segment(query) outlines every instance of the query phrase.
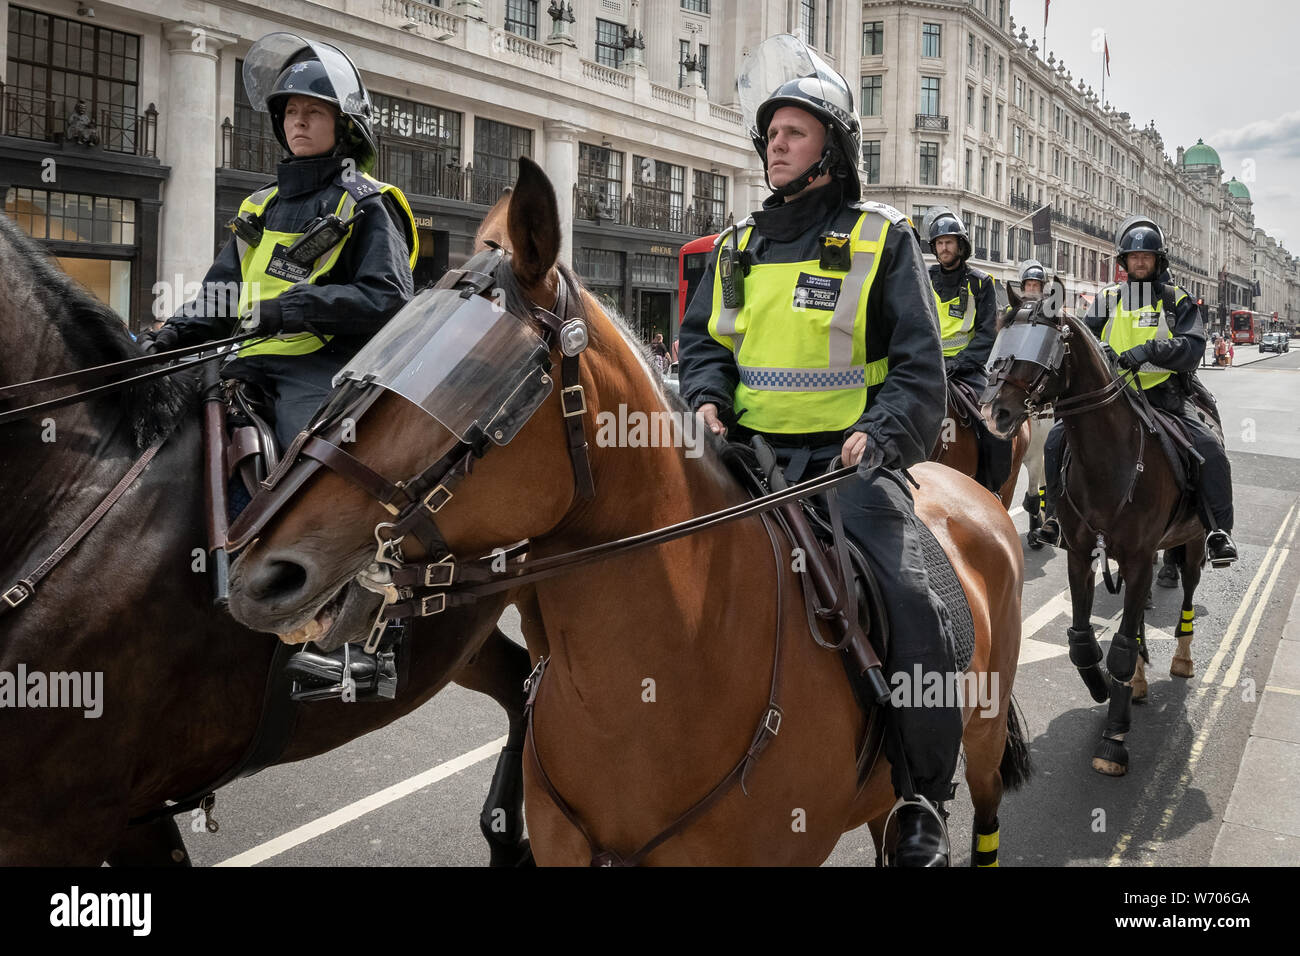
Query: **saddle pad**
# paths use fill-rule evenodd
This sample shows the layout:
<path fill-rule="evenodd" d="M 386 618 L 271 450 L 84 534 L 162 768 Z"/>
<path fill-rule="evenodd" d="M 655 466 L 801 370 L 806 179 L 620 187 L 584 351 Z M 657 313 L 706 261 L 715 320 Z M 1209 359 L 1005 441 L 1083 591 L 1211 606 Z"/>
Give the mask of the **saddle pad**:
<path fill-rule="evenodd" d="M 973 620 L 967 599 L 956 574 L 943 548 L 930 530 L 918 520 L 922 547 L 930 588 L 941 600 L 946 609 L 956 665 L 959 672 L 965 670 L 972 660 L 975 640 Z"/>

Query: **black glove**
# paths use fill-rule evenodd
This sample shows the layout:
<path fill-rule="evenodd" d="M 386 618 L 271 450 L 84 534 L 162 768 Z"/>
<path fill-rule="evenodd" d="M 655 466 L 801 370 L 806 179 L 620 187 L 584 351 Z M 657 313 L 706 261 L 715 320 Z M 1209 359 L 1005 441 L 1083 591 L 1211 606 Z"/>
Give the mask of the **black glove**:
<path fill-rule="evenodd" d="M 178 347 L 179 333 L 177 329 L 166 323 L 162 328 L 156 331 L 145 333 L 141 338 L 141 344 L 146 354 L 152 354 L 169 351 Z"/>
<path fill-rule="evenodd" d="M 261 300 L 257 306 L 258 324 L 253 332 L 258 336 L 269 337 L 277 335 L 284 329 L 283 305 L 277 299 Z"/>
<path fill-rule="evenodd" d="M 1149 347 L 1145 344 L 1127 350 L 1119 356 L 1118 363 L 1122 369 L 1133 371 L 1138 369 L 1150 360 Z"/>

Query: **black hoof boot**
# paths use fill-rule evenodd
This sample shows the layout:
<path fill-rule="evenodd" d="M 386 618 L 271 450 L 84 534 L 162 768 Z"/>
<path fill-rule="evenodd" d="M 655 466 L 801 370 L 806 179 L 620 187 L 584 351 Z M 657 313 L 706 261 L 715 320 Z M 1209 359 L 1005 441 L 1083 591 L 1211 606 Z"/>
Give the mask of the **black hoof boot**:
<path fill-rule="evenodd" d="M 1226 567 L 1237 560 L 1238 556 L 1235 544 L 1226 531 L 1217 530 L 1210 533 L 1206 539 L 1206 555 L 1212 567 L 1217 568 Z"/>
<path fill-rule="evenodd" d="M 1039 539 L 1038 534 L 1042 524 L 1041 518 L 1035 513 L 1030 515 L 1029 528 L 1026 535 L 1026 541 L 1029 547 L 1033 550 L 1040 550 L 1043 546 L 1043 542 Z"/>
<path fill-rule="evenodd" d="M 1056 547 L 1060 547 L 1061 533 L 1059 522 L 1054 514 L 1045 519 L 1042 525 L 1036 533 L 1036 537 L 1040 543 Z"/>
<path fill-rule="evenodd" d="M 1081 678 L 1095 702 L 1099 703 L 1106 702 L 1109 697 L 1109 681 L 1101 666 L 1102 652 L 1093 629 L 1089 628 L 1082 630 L 1067 628 L 1070 661 L 1078 668 Z"/>
<path fill-rule="evenodd" d="M 1128 763 L 1128 753 L 1125 745 L 1122 740 L 1111 738 L 1103 735 L 1094 751 L 1092 759 L 1092 769 L 1107 776 L 1122 776 L 1126 774 Z"/>
<path fill-rule="evenodd" d="M 899 799 L 886 823 L 883 858 L 886 866 L 899 867 L 948 867 L 950 863 L 950 844 L 941 809 L 921 796 L 911 800 Z"/>
<path fill-rule="evenodd" d="M 1178 566 L 1163 562 L 1157 574 L 1156 581 L 1157 585 L 1166 588 L 1172 589 L 1178 587 L 1180 582 Z"/>

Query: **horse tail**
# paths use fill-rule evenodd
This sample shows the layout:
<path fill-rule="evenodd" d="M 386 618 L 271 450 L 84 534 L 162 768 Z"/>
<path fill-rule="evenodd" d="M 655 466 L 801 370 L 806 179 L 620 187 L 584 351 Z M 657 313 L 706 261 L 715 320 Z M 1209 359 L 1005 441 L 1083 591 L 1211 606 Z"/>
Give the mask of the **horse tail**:
<path fill-rule="evenodd" d="M 1014 697 L 1011 697 L 1007 721 L 1007 737 L 999 770 L 1005 791 L 1017 791 L 1032 777 L 1033 770 L 1028 742 L 1023 729 L 1024 721 Z"/>

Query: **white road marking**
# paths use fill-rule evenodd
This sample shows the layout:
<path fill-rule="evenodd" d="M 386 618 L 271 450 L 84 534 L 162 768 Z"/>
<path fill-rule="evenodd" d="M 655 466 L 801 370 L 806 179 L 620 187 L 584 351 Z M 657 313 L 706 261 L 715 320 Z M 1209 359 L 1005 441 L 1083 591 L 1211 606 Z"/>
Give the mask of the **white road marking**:
<path fill-rule="evenodd" d="M 1246 653 L 1252 641 L 1281 569 L 1290 554 L 1290 547 L 1296 534 L 1297 523 L 1293 523 L 1287 539 L 1287 546 L 1279 551 L 1270 576 L 1251 616 L 1248 626 L 1239 643 L 1231 665 L 1225 674 L 1223 684 L 1226 688 L 1235 686 L 1240 676 Z"/>
<path fill-rule="evenodd" d="M 1224 635 L 1201 680 L 1202 684 L 1209 684 L 1213 683 L 1252 601 L 1255 592 L 1266 575 L 1268 568 L 1288 525 L 1296 511 L 1296 505 L 1293 503 L 1263 559 Z"/>
<path fill-rule="evenodd" d="M 301 826 L 283 835 L 216 864 L 223 867 L 253 866 L 263 862 L 397 800 L 401 799 L 492 756 L 503 748 L 508 738 L 503 736 L 458 757 L 454 758 Z"/>

